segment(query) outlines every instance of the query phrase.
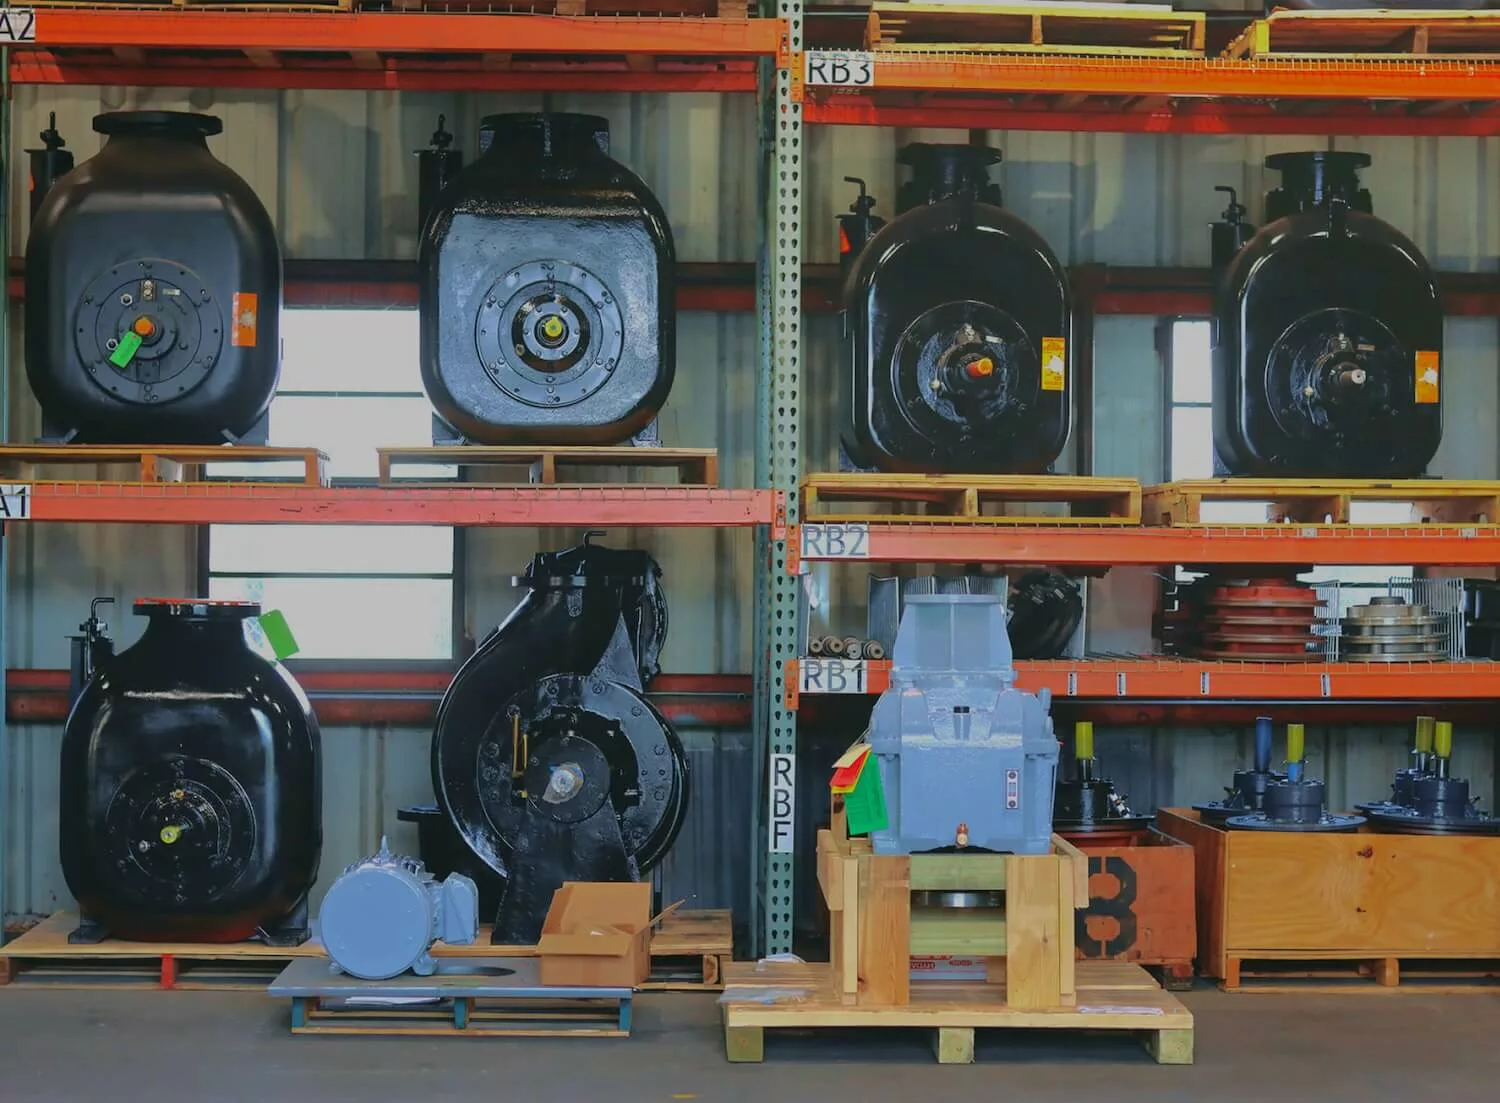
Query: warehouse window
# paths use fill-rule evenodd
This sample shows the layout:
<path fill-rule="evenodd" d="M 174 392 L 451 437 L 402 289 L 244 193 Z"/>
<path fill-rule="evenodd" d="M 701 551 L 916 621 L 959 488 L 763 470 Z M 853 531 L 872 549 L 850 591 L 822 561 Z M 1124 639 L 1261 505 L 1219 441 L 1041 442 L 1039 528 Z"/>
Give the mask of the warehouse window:
<path fill-rule="evenodd" d="M 209 596 L 257 601 L 284 612 L 300 647 L 299 658 L 329 660 L 448 660 L 454 655 L 456 537 L 452 528 L 414 527 L 215 525 L 208 530 L 206 559 Z M 377 475 L 376 447 L 430 443 L 430 406 L 420 386 L 418 362 L 418 316 L 415 310 L 287 309 L 282 314 L 283 370 L 270 413 L 269 444 L 318 447 L 328 454 L 334 485 L 372 483 Z M 289 472 L 257 464 L 216 464 L 210 470 L 210 477 L 244 479 L 286 476 Z M 432 480 L 455 477 L 452 467 L 418 473 Z"/>
<path fill-rule="evenodd" d="M 1166 346 L 1168 361 L 1167 476 L 1169 480 L 1210 478 L 1214 475 L 1211 406 L 1211 325 L 1205 319 L 1178 319 L 1170 322 Z M 1383 585 L 1392 577 L 1410 577 L 1412 566 L 1320 566 L 1301 577 L 1310 580 Z M 1254 502 L 1203 503 L 1201 516 L 1205 521 L 1261 524 L 1266 516 L 1266 503 Z M 1407 522 L 1411 516 L 1409 504 L 1392 502 L 1354 502 L 1351 511 L 1352 522 L 1375 525 Z M 1368 592 L 1353 591 L 1342 599 L 1344 605 L 1368 600 Z"/>

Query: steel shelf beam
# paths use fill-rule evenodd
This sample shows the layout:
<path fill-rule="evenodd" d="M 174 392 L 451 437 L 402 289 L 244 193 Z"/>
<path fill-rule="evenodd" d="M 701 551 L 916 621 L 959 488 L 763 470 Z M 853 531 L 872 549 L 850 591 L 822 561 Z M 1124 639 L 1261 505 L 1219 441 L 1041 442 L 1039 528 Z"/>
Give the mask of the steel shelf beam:
<path fill-rule="evenodd" d="M 248 483 L 190 483 L 40 482 L 29 484 L 30 522 L 185 524 L 322 524 L 567 527 L 589 526 L 656 527 L 746 527 L 771 524 L 779 510 L 779 496 L 773 491 L 660 486 L 374 487 L 329 488 Z"/>
<path fill-rule="evenodd" d="M 1490 567 L 1500 562 L 1500 526 L 1358 526 L 1312 525 L 1160 527 L 1032 527 L 1028 525 L 807 524 L 793 534 L 802 561 L 1048 564 L 1058 566 L 1262 565 L 1402 565 Z"/>

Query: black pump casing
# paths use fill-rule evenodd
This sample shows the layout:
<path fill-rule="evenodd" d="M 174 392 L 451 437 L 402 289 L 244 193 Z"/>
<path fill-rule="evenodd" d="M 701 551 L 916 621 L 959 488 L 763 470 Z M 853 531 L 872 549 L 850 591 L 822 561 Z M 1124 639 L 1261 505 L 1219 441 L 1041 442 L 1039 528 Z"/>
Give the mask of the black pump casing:
<path fill-rule="evenodd" d="M 1397 477 L 1422 475 L 1442 440 L 1441 367 L 1443 316 L 1435 275 L 1411 240 L 1373 214 L 1369 193 L 1358 186 L 1357 171 L 1370 163 L 1363 153 L 1275 154 L 1265 164 L 1284 173 L 1282 186 L 1266 196 L 1267 222 L 1226 266 L 1216 287 L 1213 350 L 1213 417 L 1216 464 L 1221 474 L 1302 477 Z"/>
<path fill-rule="evenodd" d="M 1045 471 L 1065 447 L 1071 423 L 1067 359 L 1071 304 L 1065 269 L 1038 232 L 1001 206 L 1000 188 L 988 180 L 988 167 L 1001 158 L 998 151 L 982 147 L 915 144 L 902 149 L 899 160 L 913 168 L 913 178 L 899 189 L 897 216 L 869 239 L 849 270 L 843 293 L 846 355 L 843 444 L 854 464 L 894 471 L 1024 473 Z M 971 366 L 988 359 L 993 369 L 985 376 L 970 375 Z"/>
<path fill-rule="evenodd" d="M 56 181 L 36 208 L 26 252 L 26 361 L 28 380 L 43 409 L 43 439 L 118 444 L 204 444 L 265 442 L 264 417 L 279 381 L 282 265 L 275 227 L 249 184 L 211 154 L 204 139 L 222 130 L 219 118 L 187 112 L 114 112 L 95 117 L 93 129 L 109 137 L 101 151 Z M 145 314 L 158 328 L 124 369 L 111 364 L 109 342 Z"/>
<path fill-rule="evenodd" d="M 639 178 L 609 156 L 609 123 L 600 117 L 569 114 L 487 116 L 481 125 L 480 154 L 444 187 L 424 225 L 419 252 L 421 368 L 424 387 L 438 417 L 434 440 L 482 443 L 606 444 L 626 440 L 649 426 L 671 390 L 675 368 L 675 255 L 670 228 L 660 204 Z M 539 326 L 560 325 L 555 345 Z"/>
<path fill-rule="evenodd" d="M 59 813 L 61 865 L 84 921 L 73 940 L 91 942 L 107 936 L 146 941 L 234 942 L 260 935 L 270 942 L 296 944 L 308 936 L 307 895 L 317 876 L 322 841 L 320 732 L 308 699 L 284 668 L 254 652 L 244 637 L 244 620 L 259 614 L 259 606 L 241 602 L 156 600 L 137 602 L 136 611 L 150 618 L 146 631 L 137 643 L 115 655 L 99 650 L 99 666 L 71 710 L 62 740 Z"/>
<path fill-rule="evenodd" d="M 655 561 L 643 551 L 611 549 L 587 543 L 574 549 L 537 555 L 519 584 L 528 593 L 459 670 L 439 707 L 432 745 L 432 778 L 438 806 L 473 853 L 504 881 L 491 938 L 497 944 L 534 944 L 556 889 L 568 881 L 637 881 L 664 857 L 683 823 L 688 792 L 687 762 L 679 738 L 643 691 L 656 672 L 666 629 L 666 606 Z M 577 789 L 560 797 L 550 786 L 556 770 L 577 769 Z"/>

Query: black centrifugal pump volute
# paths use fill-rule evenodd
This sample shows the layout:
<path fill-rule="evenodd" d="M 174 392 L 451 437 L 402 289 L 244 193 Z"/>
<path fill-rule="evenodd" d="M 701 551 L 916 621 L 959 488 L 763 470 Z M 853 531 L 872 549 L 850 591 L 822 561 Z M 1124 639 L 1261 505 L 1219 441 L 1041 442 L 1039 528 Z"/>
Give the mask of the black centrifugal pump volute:
<path fill-rule="evenodd" d="M 1001 207 L 1000 188 L 988 178 L 1000 152 L 981 146 L 915 144 L 902 149 L 899 158 L 913 173 L 898 193 L 897 216 L 882 228 L 868 213 L 873 201 L 863 193 L 840 223 L 845 335 L 844 448 L 855 465 L 901 471 L 1020 473 L 1045 471 L 1065 446 L 1070 424 L 1068 354 L 1070 299 L 1066 275 L 1058 259 L 1034 229 Z"/>
<path fill-rule="evenodd" d="M 554 893 L 566 881 L 637 881 L 666 855 L 684 820 L 688 790 L 687 762 L 677 734 L 643 692 L 656 673 L 667 624 L 658 564 L 644 551 L 606 549 L 587 540 L 577 548 L 537 555 L 524 576 L 515 580 L 527 593 L 503 624 L 484 641 L 456 675 L 439 709 L 432 747 L 433 783 L 439 806 L 474 853 L 504 880 L 492 938 L 495 943 L 534 944 Z"/>
<path fill-rule="evenodd" d="M 1215 297 L 1213 352 L 1213 417 L 1216 466 L 1227 475 L 1390 477 L 1422 475 L 1441 442 L 1443 316 L 1435 277 L 1413 242 L 1373 214 L 1370 193 L 1359 186 L 1358 173 L 1371 159 L 1360 153 L 1316 152 L 1272 155 L 1265 164 L 1282 175 L 1282 184 L 1266 196 L 1266 223 L 1253 235 L 1232 192 L 1224 219 L 1212 226 Z"/>
<path fill-rule="evenodd" d="M 283 667 L 253 651 L 245 637 L 245 621 L 259 614 L 259 606 L 242 602 L 164 599 L 137 601 L 136 612 L 149 620 L 137 643 L 115 655 L 97 615 L 84 622 L 74 665 L 92 669 L 70 712 L 62 742 L 59 813 L 61 866 L 83 921 L 70 940 L 89 943 L 111 936 L 133 940 L 229 942 L 257 937 L 282 946 L 308 938 L 307 895 L 317 876 L 322 842 L 320 736 L 308 699 Z"/>
<path fill-rule="evenodd" d="M 100 152 L 74 169 L 54 128 L 42 133 L 45 148 L 32 152 L 32 226 L 25 255 L 27 379 L 43 410 L 43 439 L 102 444 L 178 444 L 265 443 L 267 411 L 279 378 L 282 266 L 275 227 L 250 185 L 210 152 L 206 140 L 223 129 L 219 117 L 169 111 L 127 111 L 96 115 L 93 128 L 108 138 Z"/>

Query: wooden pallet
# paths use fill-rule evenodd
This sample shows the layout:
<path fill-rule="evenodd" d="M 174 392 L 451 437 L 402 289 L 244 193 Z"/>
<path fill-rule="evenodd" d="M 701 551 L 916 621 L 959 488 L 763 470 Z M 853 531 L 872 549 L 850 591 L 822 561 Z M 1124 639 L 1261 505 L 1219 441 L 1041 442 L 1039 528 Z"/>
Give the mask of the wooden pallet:
<path fill-rule="evenodd" d="M 1157 816 L 1161 831 L 1193 846 L 1197 890 L 1198 968 L 1201 975 L 1218 978 L 1226 990 L 1242 989 L 1247 962 L 1254 972 L 1261 963 L 1303 963 L 1304 970 L 1317 971 L 1311 963 L 1341 961 L 1366 964 L 1371 970 L 1371 991 L 1397 986 L 1403 967 L 1416 970 L 1418 962 L 1462 961 L 1472 971 L 1477 960 L 1500 965 L 1500 898 L 1493 889 L 1500 880 L 1500 836 L 1431 836 L 1376 833 L 1321 834 L 1233 831 L 1207 824 L 1191 809 L 1162 808 Z M 1357 978 L 1357 964 L 1338 968 Z"/>
<path fill-rule="evenodd" d="M 1148 487 L 1143 491 L 1142 510 L 1145 524 L 1188 526 L 1211 524 L 1244 525 L 1245 521 L 1221 522 L 1201 520 L 1204 503 L 1266 503 L 1265 524 L 1349 524 L 1352 502 L 1409 502 L 1412 508 L 1411 522 L 1464 525 L 1500 523 L 1500 481 L 1306 479 L 1217 478 L 1174 482 Z"/>
<path fill-rule="evenodd" d="M 1225 989 L 1241 992 L 1356 992 L 1387 993 L 1399 991 L 1422 994 L 1438 992 L 1446 994 L 1493 993 L 1500 989 L 1500 957 L 1471 959 L 1437 959 L 1422 957 L 1296 957 L 1276 959 L 1245 957 L 1231 959 L 1230 969 L 1239 976 L 1236 985 Z"/>
<path fill-rule="evenodd" d="M 397 468 L 408 466 L 456 465 L 462 468 L 484 468 L 491 477 L 501 469 L 527 469 L 527 479 L 501 478 L 497 483 L 480 480 L 464 485 L 514 485 L 518 481 L 549 485 L 559 484 L 558 468 L 586 466 L 607 469 L 612 477 L 611 485 L 633 482 L 632 470 L 647 467 L 677 470 L 679 485 L 718 487 L 718 457 L 717 450 L 628 446 L 594 447 L 455 446 L 451 447 L 379 448 L 379 481 L 383 484 L 409 483 L 421 480 L 404 478 L 395 473 Z"/>
<path fill-rule="evenodd" d="M 748 0 L 358 0 L 362 9 L 453 11 L 496 13 L 518 12 L 570 16 L 668 16 L 731 19 L 745 19 L 749 13 Z"/>
<path fill-rule="evenodd" d="M 295 12 L 299 11 L 346 12 L 354 10 L 355 0 L 266 0 L 259 2 L 252 0 L 129 0 L 128 4 L 110 3 L 99 0 L 33 0 L 27 7 L 56 9 L 69 8 L 110 9 L 131 8 L 146 9 L 191 7 L 202 10 L 248 12 Z"/>
<path fill-rule="evenodd" d="M 302 466 L 301 476 L 268 478 L 267 483 L 293 485 L 328 486 L 327 456 L 317 449 L 238 445 L 226 446 L 0 445 L 0 478 L 38 479 L 37 468 L 58 467 L 128 465 L 135 466 L 139 483 L 202 481 L 205 465 L 225 463 L 295 463 Z M 101 475 L 69 481 L 91 482 L 107 480 Z"/>
<path fill-rule="evenodd" d="M 651 945 L 652 973 L 641 990 L 680 991 L 720 991 L 722 987 L 722 967 L 731 960 L 733 952 L 732 916 L 729 910 L 679 911 L 664 916 L 653 934 Z M 489 927 L 484 926 L 475 944 L 463 946 L 434 945 L 432 952 L 437 958 L 530 958 L 537 954 L 534 946 L 496 946 L 489 943 Z"/>
<path fill-rule="evenodd" d="M 737 963 L 728 967 L 722 1004 L 726 1055 L 731 1062 L 760 1062 L 764 1056 L 764 1034 L 767 1029 L 815 1030 L 821 1028 L 930 1028 L 938 1063 L 972 1063 L 976 1029 L 1044 1029 L 1126 1031 L 1136 1034 L 1159 1064 L 1192 1064 L 1194 1035 L 1192 1014 L 1172 995 L 1161 990 L 1139 966 L 1116 962 L 1079 962 L 1076 975 L 1077 1006 L 1021 1010 L 1007 1005 L 1005 985 L 933 981 L 913 986 L 910 1004 L 900 1007 L 843 999 L 837 990 L 831 965 Z"/>
<path fill-rule="evenodd" d="M 1358 12 L 1326 11 L 1284 11 L 1253 22 L 1226 47 L 1225 58 L 1296 57 L 1337 57 L 1343 60 L 1362 57 L 1427 56 L 1493 58 L 1500 53 L 1500 13 L 1491 12 L 1370 10 Z"/>
<path fill-rule="evenodd" d="M 924 52 L 1009 52 L 1120 56 L 1201 57 L 1204 53 L 1206 17 L 1202 12 L 1155 11 L 1134 5 L 1089 3 L 1044 5 L 930 4 L 877 1 L 871 7 L 866 24 L 865 47 L 870 50 Z"/>
<path fill-rule="evenodd" d="M 262 989 L 290 960 L 306 958 L 323 959 L 322 944 L 312 940 L 297 947 L 276 947 L 250 942 L 226 944 L 150 943 L 111 940 L 91 945 L 71 945 L 66 939 L 79 922 L 75 913 L 58 912 L 0 949 L 0 985 L 85 989 L 123 987 L 191 990 L 220 989 Z"/>
<path fill-rule="evenodd" d="M 368 981 L 330 972 L 325 962 L 305 959 L 291 962 L 267 989 L 269 996 L 290 1000 L 292 1034 L 483 1037 L 629 1036 L 633 991 L 627 988 L 541 986 L 536 958 L 491 958 L 442 961 L 432 977 L 405 975 L 382 981 Z"/>
<path fill-rule="evenodd" d="M 894 522 L 1059 525 L 1139 525 L 1141 516 L 1141 486 L 1133 479 L 1057 475 L 1037 476 L 996 476 L 842 473 L 810 475 L 802 483 L 802 522 L 826 521 L 884 523 Z M 831 502 L 881 503 L 892 509 L 890 513 L 862 512 L 846 513 L 820 508 Z M 1066 514 L 1012 514 L 998 512 L 1002 508 L 1036 504 L 1063 504 L 1069 508 Z M 895 512 L 919 505 L 925 507 L 922 512 Z"/>

